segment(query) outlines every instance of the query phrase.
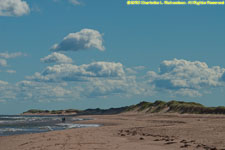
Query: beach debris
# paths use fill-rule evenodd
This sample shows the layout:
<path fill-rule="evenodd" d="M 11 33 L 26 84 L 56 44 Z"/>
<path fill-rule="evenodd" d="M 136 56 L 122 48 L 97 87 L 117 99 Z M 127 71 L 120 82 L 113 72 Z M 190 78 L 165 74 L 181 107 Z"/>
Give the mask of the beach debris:
<path fill-rule="evenodd" d="M 139 140 L 144 140 L 144 138 L 142 137 L 140 137 Z"/>
<path fill-rule="evenodd" d="M 190 146 L 192 145 L 186 144 L 183 145 L 179 147 L 181 148 L 185 148 Z"/>

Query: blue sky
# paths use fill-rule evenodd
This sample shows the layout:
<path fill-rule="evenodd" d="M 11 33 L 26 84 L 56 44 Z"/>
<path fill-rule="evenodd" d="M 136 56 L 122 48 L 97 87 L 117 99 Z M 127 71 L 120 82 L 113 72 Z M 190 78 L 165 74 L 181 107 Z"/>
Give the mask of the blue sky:
<path fill-rule="evenodd" d="M 118 107 L 137 103 L 143 100 L 152 101 L 159 99 L 167 101 L 172 99 L 198 102 L 208 106 L 225 105 L 225 19 L 224 6 L 127 6 L 125 1 L 120 0 L 108 1 L 100 0 L 96 1 L 86 0 L 75 1 L 65 0 L 41 0 L 37 1 L 27 0 L 13 0 L 12 6 L 6 5 L 7 0 L 0 0 L 0 114 L 12 114 L 19 113 L 31 108 L 44 109 L 58 109 L 75 108 L 80 109 L 102 107 L 100 108 Z M 55 43 L 58 47 L 53 49 Z"/>

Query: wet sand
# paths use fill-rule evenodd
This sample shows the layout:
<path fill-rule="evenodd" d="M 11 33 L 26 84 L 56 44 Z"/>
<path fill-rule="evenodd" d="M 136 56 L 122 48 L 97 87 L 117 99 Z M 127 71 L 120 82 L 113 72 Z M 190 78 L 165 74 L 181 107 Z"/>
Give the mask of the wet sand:
<path fill-rule="evenodd" d="M 4 137 L 0 137 L 0 150 L 100 150 L 167 150 L 178 150 L 182 149 L 195 150 L 225 150 L 225 115 L 198 115 L 182 114 L 184 115 L 176 114 L 150 114 L 126 113 L 125 114 L 113 115 L 79 116 L 79 118 L 93 118 L 94 120 L 79 121 L 75 123 L 94 123 L 103 124 L 103 126 L 94 128 L 79 128 L 60 131 L 54 131 L 43 133 L 10 136 Z"/>

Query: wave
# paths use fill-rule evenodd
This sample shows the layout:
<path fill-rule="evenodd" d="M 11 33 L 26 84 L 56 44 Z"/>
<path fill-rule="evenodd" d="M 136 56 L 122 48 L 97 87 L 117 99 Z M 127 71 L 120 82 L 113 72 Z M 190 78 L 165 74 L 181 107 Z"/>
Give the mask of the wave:
<path fill-rule="evenodd" d="M 66 123 L 61 123 L 56 125 L 61 126 L 62 126 L 69 129 L 74 128 L 78 128 L 91 127 L 98 127 L 101 125 L 95 124 L 80 124 Z"/>
<path fill-rule="evenodd" d="M 1 134 L 3 132 L 13 132 L 22 131 L 26 131 L 26 129 L 16 128 L 4 128 L 0 129 Z"/>
<path fill-rule="evenodd" d="M 51 127 L 49 126 L 45 126 L 43 127 L 39 127 L 39 129 L 44 129 L 45 130 L 51 131 L 55 130 Z"/>
<path fill-rule="evenodd" d="M 0 120 L 0 124 L 15 123 L 13 124 L 18 123 L 23 123 L 36 122 L 40 122 L 55 121 L 59 121 L 62 119 L 58 117 L 53 117 L 55 118 L 51 117 L 12 117 L 6 116 L 2 117 L 1 115 Z"/>
<path fill-rule="evenodd" d="M 65 122 L 62 122 L 62 116 L 57 116 L 51 117 L 47 116 L 1 116 L 0 114 L 0 136 L 14 135 L 17 134 L 35 133 L 46 132 L 51 131 L 68 129 L 75 128 L 96 127 L 100 127 L 99 126 L 98 124 L 78 124 L 72 123 L 75 121 L 90 120 L 88 119 L 78 118 L 74 117 L 70 116 L 72 117 L 63 116 L 66 118 Z"/>

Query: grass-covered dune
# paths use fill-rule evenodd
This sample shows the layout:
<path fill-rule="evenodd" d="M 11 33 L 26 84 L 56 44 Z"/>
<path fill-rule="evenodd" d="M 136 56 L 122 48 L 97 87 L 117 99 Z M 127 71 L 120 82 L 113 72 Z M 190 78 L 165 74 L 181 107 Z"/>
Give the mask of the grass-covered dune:
<path fill-rule="evenodd" d="M 147 113 L 170 112 L 170 113 L 174 112 L 178 113 L 182 113 L 201 114 L 225 114 L 225 107 L 221 106 L 217 107 L 206 107 L 203 105 L 198 103 L 192 102 L 175 101 L 171 101 L 167 102 L 161 101 L 158 100 L 153 103 L 149 102 L 144 102 L 144 101 L 136 105 L 130 106 L 127 109 L 127 111 L 136 111 L 141 112 L 143 111 Z"/>
<path fill-rule="evenodd" d="M 179 113 L 184 114 L 182 113 L 197 114 L 225 114 L 225 107 L 221 106 L 217 107 L 205 107 L 204 105 L 197 103 L 193 102 L 173 101 L 166 102 L 158 100 L 153 103 L 151 102 L 147 102 L 143 101 L 138 104 L 124 107 L 117 108 L 103 109 L 96 108 L 96 109 L 77 110 L 77 109 L 57 110 L 51 110 L 53 111 L 46 110 L 42 110 L 32 109 L 25 112 L 22 114 L 56 114 L 58 115 L 63 114 L 67 114 L 88 115 L 94 115 L 113 114 L 117 114 L 125 112 L 131 112 L 131 111 L 147 113 Z"/>

